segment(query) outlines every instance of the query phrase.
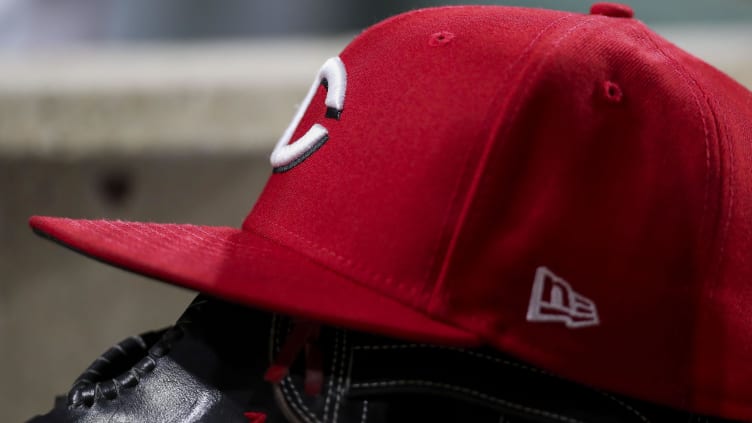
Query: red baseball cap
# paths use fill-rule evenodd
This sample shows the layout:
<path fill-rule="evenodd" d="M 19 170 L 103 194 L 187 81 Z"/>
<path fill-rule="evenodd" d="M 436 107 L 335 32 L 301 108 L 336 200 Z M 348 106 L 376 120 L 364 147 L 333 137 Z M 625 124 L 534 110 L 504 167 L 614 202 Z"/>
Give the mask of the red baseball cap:
<path fill-rule="evenodd" d="M 424 342 L 466 346 L 488 344 L 570 379 L 596 387 L 695 412 L 752 421 L 752 94 L 727 76 L 653 33 L 624 6 L 598 3 L 588 15 L 534 9 L 488 6 L 447 7 L 414 11 L 382 22 L 359 35 L 339 56 L 325 61 L 302 107 L 272 153 L 272 176 L 241 228 L 32 217 L 33 230 L 86 255 L 152 277 L 259 308 L 311 318 L 331 324 Z"/>

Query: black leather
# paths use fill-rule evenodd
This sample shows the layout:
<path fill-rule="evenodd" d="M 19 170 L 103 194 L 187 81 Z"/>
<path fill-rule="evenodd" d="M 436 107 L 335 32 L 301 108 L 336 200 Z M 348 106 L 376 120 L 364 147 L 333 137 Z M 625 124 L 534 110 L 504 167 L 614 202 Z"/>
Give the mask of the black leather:
<path fill-rule="evenodd" d="M 295 416 L 295 421 L 314 423 L 352 423 L 453 422 L 502 423 L 634 423 L 670 422 L 685 423 L 719 423 L 727 421 L 669 409 L 575 384 L 488 348 L 464 349 L 412 343 L 350 331 L 331 328 L 321 334 L 320 345 L 329 359 L 325 390 L 320 397 L 310 398 L 302 395 L 302 370 L 298 369 L 277 387 L 279 402 Z M 272 348 L 277 352 L 290 326 L 289 319 L 277 318 L 273 324 L 271 339 Z"/>
<path fill-rule="evenodd" d="M 83 422 L 157 422 L 249 423 L 242 413 L 251 410 L 269 413 L 269 423 L 285 421 L 274 404 L 272 386 L 260 377 L 268 365 L 268 334 L 271 315 L 200 296 L 189 307 L 173 328 L 163 331 L 159 340 L 147 345 L 148 349 L 129 348 L 125 354 L 114 355 L 112 348 L 103 355 L 110 364 L 98 359 L 77 379 L 67 398 L 58 399 L 52 411 L 29 421 L 34 423 Z M 125 379 L 131 379 L 135 375 L 139 382 L 127 387 L 121 382 Z M 116 395 L 105 395 L 114 384 Z M 122 369 L 124 363 L 137 363 L 131 368 Z M 91 367 L 96 367 L 97 373 L 90 373 Z"/>
<path fill-rule="evenodd" d="M 496 423 L 636 423 L 666 422 L 689 423 L 720 423 L 725 422 L 649 404 L 577 385 L 489 349 L 462 349 L 410 343 L 347 330 L 323 327 L 317 343 L 324 356 L 322 394 L 312 397 L 303 391 L 305 367 L 303 357 L 299 357 L 288 375 L 276 386 L 264 381 L 263 374 L 284 343 L 294 324 L 291 320 L 199 295 L 173 328 L 130 338 L 109 350 L 82 374 L 67 397 L 59 398 L 51 412 L 30 421 L 36 423 L 81 422 L 159 422 L 248 423 L 245 412 L 266 413 L 266 422 L 344 423 L 461 422 Z"/>

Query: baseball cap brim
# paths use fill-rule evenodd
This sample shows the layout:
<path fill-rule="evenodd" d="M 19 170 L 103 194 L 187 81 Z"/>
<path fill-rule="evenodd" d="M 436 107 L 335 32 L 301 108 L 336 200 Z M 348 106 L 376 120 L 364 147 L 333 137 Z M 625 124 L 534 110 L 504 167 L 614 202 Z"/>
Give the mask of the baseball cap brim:
<path fill-rule="evenodd" d="M 433 319 L 393 299 L 386 297 L 335 272 L 286 247 L 252 232 L 235 228 L 173 224 L 143 223 L 100 220 L 84 220 L 35 216 L 30 219 L 30 225 L 36 233 L 82 254 L 126 270 L 235 302 L 274 312 L 307 318 L 329 324 L 423 342 L 468 346 L 480 345 L 479 339 L 473 334 Z"/>

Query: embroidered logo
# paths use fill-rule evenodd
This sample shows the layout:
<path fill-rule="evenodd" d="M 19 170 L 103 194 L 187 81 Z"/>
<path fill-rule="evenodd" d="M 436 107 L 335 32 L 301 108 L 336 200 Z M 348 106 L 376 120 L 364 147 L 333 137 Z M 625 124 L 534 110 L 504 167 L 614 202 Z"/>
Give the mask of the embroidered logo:
<path fill-rule="evenodd" d="M 301 163 L 322 146 L 328 139 L 328 131 L 323 125 L 316 123 L 303 135 L 292 143 L 290 142 L 293 134 L 301 121 L 320 85 L 324 86 L 327 90 L 325 101 L 327 107 L 326 118 L 339 119 L 344 107 L 347 81 L 347 76 L 344 64 L 339 57 L 334 57 L 327 60 L 319 71 L 304 100 L 293 119 L 277 143 L 269 159 L 276 173 L 287 171 Z"/>
<path fill-rule="evenodd" d="M 527 315 L 527 320 L 533 322 L 563 322 L 568 328 L 572 329 L 598 325 L 600 323 L 595 302 L 574 291 L 568 282 L 557 276 L 546 267 L 540 266 L 536 271 L 534 282 Z"/>

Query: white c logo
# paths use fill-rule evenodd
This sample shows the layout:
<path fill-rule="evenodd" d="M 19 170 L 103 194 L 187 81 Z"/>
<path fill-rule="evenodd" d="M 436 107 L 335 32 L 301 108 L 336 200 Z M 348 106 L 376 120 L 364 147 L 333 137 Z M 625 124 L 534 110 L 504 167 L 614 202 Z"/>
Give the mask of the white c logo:
<path fill-rule="evenodd" d="M 334 57 L 327 60 L 319 71 L 304 100 L 293 119 L 277 143 L 270 158 L 274 173 L 284 172 L 294 167 L 306 159 L 323 145 L 328 138 L 328 131 L 323 125 L 315 124 L 302 136 L 294 142 L 290 143 L 291 137 L 298 126 L 310 104 L 319 86 L 323 83 L 327 91 L 325 102 L 327 109 L 325 117 L 339 119 L 344 106 L 347 78 L 345 66 L 339 57 Z"/>

